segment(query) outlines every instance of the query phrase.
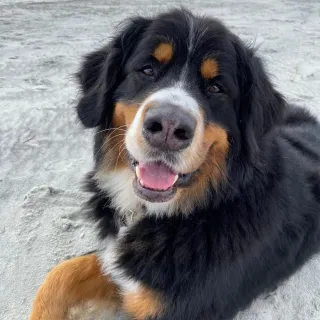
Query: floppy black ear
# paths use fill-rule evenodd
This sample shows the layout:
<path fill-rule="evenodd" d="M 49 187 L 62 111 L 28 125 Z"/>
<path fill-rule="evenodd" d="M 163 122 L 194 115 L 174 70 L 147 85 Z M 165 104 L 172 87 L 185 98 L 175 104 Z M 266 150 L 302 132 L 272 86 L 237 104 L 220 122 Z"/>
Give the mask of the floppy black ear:
<path fill-rule="evenodd" d="M 151 21 L 140 17 L 131 20 L 119 35 L 117 36 L 106 46 L 85 56 L 84 60 L 77 75 L 82 91 L 82 96 L 77 106 L 77 110 L 78 116 L 85 127 L 95 127 L 103 123 L 110 124 L 113 110 L 113 94 L 120 82 L 123 74 L 123 67 L 127 59 L 139 41 L 144 31 Z"/>
<path fill-rule="evenodd" d="M 243 146 L 247 158 L 252 161 L 256 161 L 259 150 L 259 140 L 272 126 L 278 123 L 283 117 L 286 102 L 280 93 L 275 90 L 263 66 L 261 59 L 255 55 L 255 51 L 251 48 L 246 47 L 238 37 L 234 37 L 234 45 L 237 55 L 237 76 L 240 88 L 240 96 L 239 125 L 242 136 Z"/>

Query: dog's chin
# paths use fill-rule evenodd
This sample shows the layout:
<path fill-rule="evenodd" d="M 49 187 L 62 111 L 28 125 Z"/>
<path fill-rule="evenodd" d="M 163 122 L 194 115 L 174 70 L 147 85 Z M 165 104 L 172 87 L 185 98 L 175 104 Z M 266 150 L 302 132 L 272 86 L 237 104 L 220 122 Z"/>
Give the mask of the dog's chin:
<path fill-rule="evenodd" d="M 161 203 L 168 202 L 174 198 L 178 189 L 174 186 L 166 190 L 156 190 L 144 187 L 138 179 L 137 176 L 133 181 L 133 189 L 136 195 L 143 200 L 153 203 Z"/>
<path fill-rule="evenodd" d="M 135 177 L 132 183 L 132 186 L 136 196 L 145 201 L 153 203 L 163 203 L 171 201 L 177 193 L 178 188 L 186 187 L 190 183 L 191 179 L 195 173 L 195 171 L 187 174 L 183 174 L 176 172 L 167 164 L 161 161 L 155 161 L 155 160 L 144 162 L 140 162 L 131 157 L 130 161 L 132 170 L 135 172 Z"/>

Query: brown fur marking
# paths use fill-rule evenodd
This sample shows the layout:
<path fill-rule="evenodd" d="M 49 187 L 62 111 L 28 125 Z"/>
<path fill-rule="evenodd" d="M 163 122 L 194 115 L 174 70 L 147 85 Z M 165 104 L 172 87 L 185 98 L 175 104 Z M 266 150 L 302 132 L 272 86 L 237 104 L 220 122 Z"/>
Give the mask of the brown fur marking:
<path fill-rule="evenodd" d="M 125 136 L 137 113 L 139 109 L 139 105 L 133 104 L 128 104 L 121 102 L 116 102 L 112 123 L 112 130 L 108 130 L 106 135 L 105 140 L 103 147 L 104 159 L 101 166 L 101 171 L 109 171 L 120 170 L 128 167 L 128 160 L 126 157 L 127 155 L 125 147 Z M 145 114 L 145 112 L 154 105 L 151 103 L 146 105 L 144 109 L 141 117 L 141 121 L 138 126 L 138 130 L 137 135 L 138 143 L 142 146 L 144 142 L 141 132 L 142 127 Z"/>
<path fill-rule="evenodd" d="M 125 294 L 124 296 L 123 307 L 125 311 L 129 314 L 136 320 L 143 320 L 150 317 L 155 317 L 161 315 L 163 311 L 163 307 L 160 301 L 158 294 L 149 289 L 144 287 L 140 287 L 138 291 Z"/>
<path fill-rule="evenodd" d="M 173 47 L 171 43 L 160 43 L 155 49 L 153 53 L 153 56 L 161 63 L 168 64 L 166 63 L 170 62 L 173 56 Z"/>
<path fill-rule="evenodd" d="M 199 171 L 195 178 L 195 182 L 190 187 L 179 190 L 178 197 L 176 205 L 184 212 L 191 212 L 194 208 L 195 205 L 205 205 L 206 195 L 210 184 L 217 189 L 221 183 L 227 181 L 226 166 L 226 161 L 229 150 L 228 134 L 221 126 L 214 124 L 210 124 L 205 129 L 202 139 L 202 149 L 196 153 L 199 154 L 203 154 L 204 162 L 200 165 Z"/>
<path fill-rule="evenodd" d="M 126 158 L 125 145 L 125 135 L 129 127 L 132 123 L 137 112 L 140 106 L 133 104 L 127 104 L 120 102 L 116 103 L 113 117 L 112 122 L 112 130 L 107 131 L 103 149 L 105 162 L 102 166 L 107 168 L 107 170 L 116 170 L 128 167 L 128 163 Z"/>
<path fill-rule="evenodd" d="M 201 66 L 201 74 L 203 78 L 207 80 L 215 78 L 219 74 L 219 70 L 217 62 L 213 59 L 209 58 L 204 60 Z"/>
<path fill-rule="evenodd" d="M 137 126 L 135 136 L 137 140 L 137 142 L 140 148 L 144 149 L 146 142 L 141 133 L 142 133 L 142 129 L 146 113 L 150 108 L 154 107 L 154 105 L 153 103 L 149 103 L 144 106 L 144 107 L 141 114 L 140 120 Z M 145 100 L 146 100 L 149 98 L 147 97 Z M 135 116 L 134 114 L 133 118 L 133 120 Z"/>
<path fill-rule="evenodd" d="M 109 308 L 115 311 L 119 310 L 121 306 L 121 299 L 118 293 L 118 288 L 106 277 L 102 275 L 100 265 L 96 256 L 90 255 L 74 258 L 63 262 L 56 266 L 48 275 L 38 291 L 33 305 L 33 309 L 29 320 L 63 320 L 67 319 L 69 310 L 85 301 L 92 301 L 103 308 Z"/>
<path fill-rule="evenodd" d="M 136 114 L 138 110 L 139 106 L 134 104 L 128 104 L 121 102 L 117 102 L 115 106 L 115 108 L 112 123 L 113 128 L 118 128 L 124 126 L 129 127 L 133 121 Z"/>

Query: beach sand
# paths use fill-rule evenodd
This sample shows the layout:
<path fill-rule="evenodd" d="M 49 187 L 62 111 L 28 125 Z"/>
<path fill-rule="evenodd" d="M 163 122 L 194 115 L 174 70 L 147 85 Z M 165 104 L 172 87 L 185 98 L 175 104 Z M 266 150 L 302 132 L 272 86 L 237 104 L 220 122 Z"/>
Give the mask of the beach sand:
<path fill-rule="evenodd" d="M 107 42 L 119 22 L 133 14 L 151 15 L 171 7 L 159 0 L 149 1 L 144 0 L 76 1 L 12 1 L 1 0 L 0 8 L 0 319 L 19 320 L 28 318 L 35 293 L 49 270 L 62 260 L 85 253 L 98 247 L 98 243 L 93 225 L 84 219 L 81 208 L 88 195 L 81 191 L 81 181 L 84 175 L 92 167 L 92 130 L 83 130 L 76 117 L 74 109 L 79 93 L 73 75 L 78 69 L 81 56 Z M 320 116 L 320 1 L 287 1 L 269 0 L 261 1 L 199 0 L 182 2 L 195 12 L 214 16 L 222 20 L 236 33 L 247 42 L 259 46 L 259 53 L 264 59 L 275 84 L 290 101 L 307 107 Z M 320 320 L 320 256 L 317 256 L 274 292 L 258 298 L 250 308 L 237 316 L 236 320 Z"/>

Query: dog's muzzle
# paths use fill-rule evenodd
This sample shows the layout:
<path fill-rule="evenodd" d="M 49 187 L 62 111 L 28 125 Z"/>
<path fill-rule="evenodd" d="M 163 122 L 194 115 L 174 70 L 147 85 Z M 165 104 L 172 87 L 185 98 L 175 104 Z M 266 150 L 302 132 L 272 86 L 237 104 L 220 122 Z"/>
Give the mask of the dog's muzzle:
<path fill-rule="evenodd" d="M 175 105 L 164 105 L 160 104 L 147 110 L 144 120 L 142 131 L 143 136 L 151 147 L 159 149 L 163 151 L 179 151 L 188 147 L 191 143 L 194 136 L 196 125 L 196 119 L 190 114 Z"/>

